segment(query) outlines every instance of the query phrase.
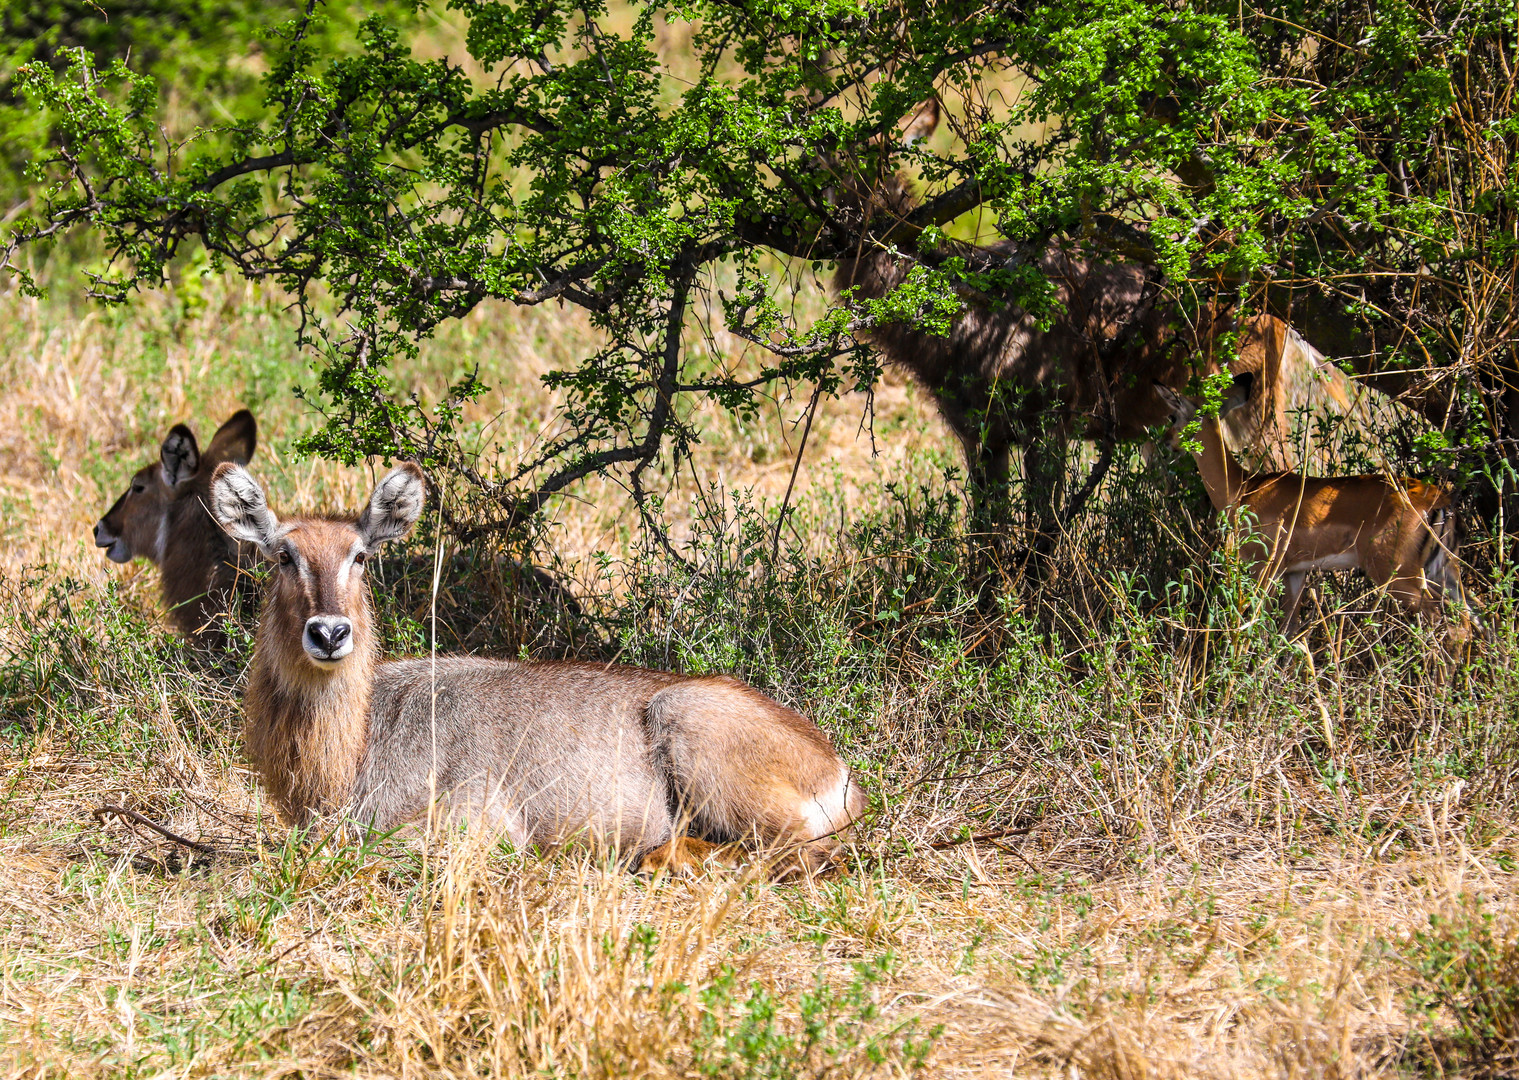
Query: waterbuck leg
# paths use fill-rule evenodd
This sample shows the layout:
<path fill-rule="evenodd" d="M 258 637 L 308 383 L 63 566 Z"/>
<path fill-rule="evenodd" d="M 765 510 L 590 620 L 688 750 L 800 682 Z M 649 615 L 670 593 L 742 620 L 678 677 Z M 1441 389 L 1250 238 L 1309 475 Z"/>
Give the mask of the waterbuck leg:
<path fill-rule="evenodd" d="M 664 844 L 645 853 L 639 861 L 637 872 L 651 876 L 666 872 L 673 876 L 692 877 L 700 875 L 710 861 L 729 868 L 739 865 L 736 845 L 721 845 L 689 836 L 677 836 Z"/>
<path fill-rule="evenodd" d="M 970 576 L 978 582 L 984 603 L 994 603 L 995 597 L 989 589 L 992 579 L 1007 562 L 1011 519 L 1010 484 L 1010 445 L 1004 441 L 999 443 L 980 442 L 967 446 L 969 560 Z"/>
<path fill-rule="evenodd" d="M 1010 445 L 1003 440 L 962 439 L 967 461 L 967 492 L 969 500 L 969 523 L 972 533 L 989 534 L 1006 528 L 1010 517 L 1009 489 L 1010 475 Z"/>
<path fill-rule="evenodd" d="M 1031 536 L 1029 572 L 1038 581 L 1046 576 L 1058 541 L 1059 521 L 1057 509 L 1064 484 L 1067 446 L 1063 432 L 1048 431 L 1030 441 L 1023 452 L 1025 519 L 1026 527 Z"/>
<path fill-rule="evenodd" d="M 1062 509 L 1060 527 L 1062 531 L 1080 515 L 1104 478 L 1111 464 L 1115 445 L 1112 441 L 1103 441 L 1100 446 L 1097 460 L 1083 485 Z"/>
<path fill-rule="evenodd" d="M 676 818 L 689 821 L 691 833 L 715 843 L 741 842 L 768 856 L 801 846 L 823 861 L 838 857 L 840 838 L 865 808 L 864 793 L 813 722 L 732 678 L 714 676 L 680 682 L 656 693 L 647 706 L 646 721 L 650 740 L 677 803 Z"/>

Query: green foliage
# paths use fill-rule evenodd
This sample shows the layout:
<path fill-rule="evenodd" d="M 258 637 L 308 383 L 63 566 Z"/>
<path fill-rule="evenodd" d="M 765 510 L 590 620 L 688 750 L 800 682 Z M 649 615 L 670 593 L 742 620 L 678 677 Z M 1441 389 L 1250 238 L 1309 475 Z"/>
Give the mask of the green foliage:
<path fill-rule="evenodd" d="M 740 986 L 736 973 L 726 968 L 699 994 L 705 1010 L 692 1049 L 694 1067 L 699 1075 L 717 1077 L 743 1076 L 760 1080 L 790 1080 L 797 1077 L 820 1077 L 853 1073 L 862 1059 L 874 1066 L 888 1061 L 911 1074 L 921 1069 L 939 1033 L 937 1029 L 920 1037 L 912 1020 L 879 1032 L 881 1017 L 871 989 L 891 972 L 892 958 L 889 954 L 854 964 L 855 975 L 848 986 L 838 991 L 820 980 L 811 991 L 801 994 L 798 1007 L 802 1030 L 798 1032 L 783 1024 L 779 1000 L 760 985 Z"/>
<path fill-rule="evenodd" d="M 1443 1007 L 1455 1021 L 1448 1063 L 1473 1065 L 1482 1075 L 1510 1075 L 1519 1061 L 1519 941 L 1495 931 L 1494 919 L 1478 898 L 1467 898 L 1461 909 L 1448 918 L 1432 913 L 1428 930 L 1416 931 L 1405 953 L 1422 980 L 1422 987 L 1415 997 L 1415 1003 L 1432 1012 Z"/>
<path fill-rule="evenodd" d="M 299 14 L 305 5 L 292 0 L 25 0 L 7 5 L 0 14 L 0 130 L 6 134 L 0 154 L 0 190 L 8 206 L 28 197 L 27 168 L 58 145 L 58 134 L 47 113 L 37 110 L 21 91 L 15 79 L 21 66 L 41 64 L 60 74 L 81 49 L 97 70 L 109 69 L 114 60 L 129 61 L 133 70 L 151 77 L 159 98 L 154 112 L 167 137 L 177 142 L 193 136 L 198 127 L 225 124 L 261 106 L 261 79 L 270 31 Z M 336 5 L 313 30 L 323 50 L 338 50 L 363 14 L 363 5 Z M 404 5 L 381 2 L 368 4 L 399 14 Z"/>
<path fill-rule="evenodd" d="M 1168 6 L 1101 0 L 1035 7 L 942 0 L 904 13 L 862 1 L 595 5 L 453 0 L 470 57 L 419 59 L 405 20 L 382 12 L 346 28 L 317 8 L 266 30 L 263 99 L 240 99 L 233 119 L 184 144 L 163 143 L 154 82 L 80 49 L 19 68 L 16 86 L 43 118 L 56 153 L 37 163 L 46 203 L 11 227 L 6 263 L 32 287 L 17 252 L 81 224 L 97 229 L 115 258 L 93 278 L 92 293 L 112 302 L 160 281 L 187 241 L 205 247 L 215 266 L 283 284 L 298 300 L 301 339 L 318 355 L 317 393 L 330 422 L 302 447 L 349 463 L 368 455 L 416 457 L 466 480 L 484 496 L 490 528 L 519 523 L 580 476 L 620 471 L 641 508 L 644 470 L 663 453 L 681 454 L 700 435 L 682 402 L 705 395 L 745 416 L 774 381 L 813 383 L 825 394 L 876 372 L 849 332 L 853 324 L 905 319 L 942 332 L 971 291 L 1045 313 L 1050 288 L 1029 265 L 1052 242 L 1160 266 L 1179 311 L 1215 299 L 1288 309 L 1328 351 L 1396 370 L 1405 360 L 1436 373 L 1425 396 L 1440 403 L 1464 462 L 1491 455 L 1492 408 L 1513 339 L 1512 291 L 1479 284 L 1511 278 L 1513 244 L 1513 5 L 1420 0 L 1375 6 L 1278 3 L 1246 12 L 1233 3 Z M 459 436 L 460 409 L 484 389 L 473 375 L 432 391 L 432 406 L 394 383 L 390 364 L 441 325 L 489 299 L 576 304 L 591 313 L 606 346 L 547 379 L 564 397 L 563 424 L 510 475 L 482 475 Z M 774 300 L 767 283 L 774 254 L 822 263 L 875 247 L 918 263 L 893 296 L 846 299 L 822 318 L 807 321 Z M 703 370 L 690 359 L 694 303 L 716 291 L 727 331 L 769 353 L 756 368 Z M 847 212 L 862 182 L 911 162 L 929 184 L 927 201 L 900 219 Z M 947 154 L 896 145 L 895 124 L 930 94 L 951 103 L 957 145 Z M 980 205 L 1021 249 L 1011 260 L 950 240 L 942 227 Z M 660 34 L 689 31 L 689 50 L 660 48 Z M 226 32 L 253 38 L 253 27 L 231 19 Z"/>

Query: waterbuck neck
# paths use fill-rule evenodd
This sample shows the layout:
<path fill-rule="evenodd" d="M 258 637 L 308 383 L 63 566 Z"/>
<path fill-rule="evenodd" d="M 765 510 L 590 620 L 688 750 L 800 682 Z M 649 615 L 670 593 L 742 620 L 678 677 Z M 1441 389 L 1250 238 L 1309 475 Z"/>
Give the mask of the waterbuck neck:
<path fill-rule="evenodd" d="M 907 277 L 911 265 L 904 257 L 877 250 L 864 251 L 854 258 L 840 260 L 833 279 L 835 293 L 853 289 L 856 299 L 876 300 L 882 298 Z"/>
<path fill-rule="evenodd" d="M 276 580 L 270 590 L 260 622 L 245 701 L 247 751 L 268 790 L 286 818 L 298 824 L 307 821 L 313 812 L 330 813 L 348 808 L 353 800 L 355 779 L 368 742 L 369 712 L 378 651 L 367 594 L 351 616 L 354 650 L 330 671 L 318 669 L 304 653 L 300 629 L 292 627 L 282 604 L 282 588 L 290 585 Z"/>

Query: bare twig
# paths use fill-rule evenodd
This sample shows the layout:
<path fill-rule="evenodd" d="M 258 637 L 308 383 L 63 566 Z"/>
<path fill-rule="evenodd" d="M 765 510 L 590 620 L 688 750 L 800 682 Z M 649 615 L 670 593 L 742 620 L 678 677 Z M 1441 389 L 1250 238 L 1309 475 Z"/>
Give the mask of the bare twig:
<path fill-rule="evenodd" d="M 822 389 L 820 383 L 815 389 L 808 407 L 805 425 L 775 528 L 772 556 L 772 561 L 778 560 L 781 532 L 789 510 L 791 497 L 805 450 Z"/>
<path fill-rule="evenodd" d="M 967 844 L 989 842 L 1010 837 L 1027 835 L 1038 829 L 1038 825 L 1021 828 L 1008 828 L 972 836 L 931 842 L 928 847 L 934 850 L 943 850 Z"/>
<path fill-rule="evenodd" d="M 114 815 L 119 818 L 139 824 L 152 829 L 171 841 L 199 852 L 210 855 L 217 853 L 217 849 L 210 845 L 184 838 L 141 814 L 114 804 L 106 803 L 95 809 L 92 814 L 95 820 L 103 826 L 107 815 Z"/>

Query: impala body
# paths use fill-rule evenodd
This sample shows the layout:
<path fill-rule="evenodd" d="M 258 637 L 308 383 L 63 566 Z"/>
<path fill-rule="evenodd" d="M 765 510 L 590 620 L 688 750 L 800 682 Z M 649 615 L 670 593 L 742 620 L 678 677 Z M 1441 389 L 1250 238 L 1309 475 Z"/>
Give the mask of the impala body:
<path fill-rule="evenodd" d="M 1196 462 L 1214 508 L 1234 515 L 1246 510 L 1254 526 L 1240 553 L 1244 560 L 1259 567 L 1264 577 L 1283 577 L 1286 590 L 1284 633 L 1294 637 L 1303 588 L 1311 571 L 1360 569 L 1388 593 L 1414 612 L 1439 614 L 1445 599 L 1460 600 L 1456 520 L 1448 493 L 1434 485 L 1411 478 L 1390 479 L 1376 474 L 1316 479 L 1285 471 L 1248 475 L 1223 443 L 1219 418 L 1197 417 L 1199 403 L 1157 383 L 1154 392 L 1170 408 L 1173 446 L 1194 418 L 1198 419 Z M 1248 402 L 1253 381 L 1250 375 L 1238 375 L 1220 410 L 1220 417 Z"/>
<path fill-rule="evenodd" d="M 428 818 L 430 811 L 481 823 L 520 846 L 556 844 L 582 836 L 654 862 L 680 862 L 702 842 L 800 846 L 803 862 L 827 859 L 864 805 L 864 794 L 816 724 L 729 676 L 693 677 L 618 665 L 520 662 L 463 657 L 381 662 L 363 566 L 378 546 L 409 531 L 421 512 L 424 490 L 420 469 L 404 464 L 383 479 L 359 519 L 275 518 L 252 476 L 230 464 L 218 468 L 212 488 L 213 511 L 231 535 L 254 546 L 276 566 L 269 583 L 245 699 L 248 753 L 285 817 L 300 824 L 318 815 L 342 814 L 381 832 Z"/>
<path fill-rule="evenodd" d="M 211 475 L 221 462 L 249 463 L 257 446 L 257 425 L 251 412 L 240 410 L 218 429 L 203 454 L 190 427 L 177 423 L 162 443 L 159 462 L 138 469 L 126 489 L 94 527 L 95 545 L 107 549 L 107 557 L 118 564 L 144 557 L 159 567 L 162 598 L 172 623 L 186 635 L 206 641 L 220 640 L 219 618 L 227 609 L 239 565 L 249 555 L 227 536 L 208 511 Z"/>

